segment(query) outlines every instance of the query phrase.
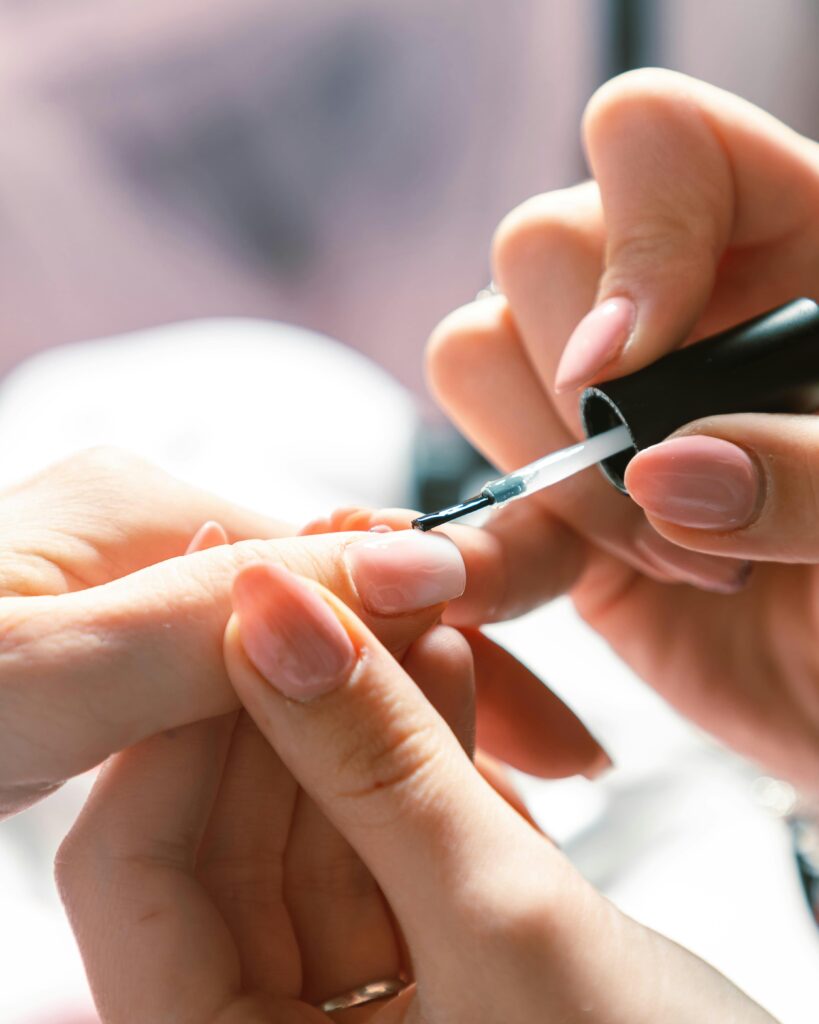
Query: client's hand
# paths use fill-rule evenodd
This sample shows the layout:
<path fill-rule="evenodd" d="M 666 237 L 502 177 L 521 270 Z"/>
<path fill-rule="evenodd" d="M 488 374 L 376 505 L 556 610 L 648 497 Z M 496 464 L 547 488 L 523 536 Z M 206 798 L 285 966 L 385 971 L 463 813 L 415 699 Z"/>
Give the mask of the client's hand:
<path fill-rule="evenodd" d="M 531 1024 L 535 1021 L 582 1021 L 586 1024 L 770 1024 L 771 1018 L 700 960 L 622 915 L 587 885 L 555 848 L 520 817 L 481 779 L 464 750 L 469 734 L 469 661 L 454 631 L 435 632 L 409 648 L 402 668 L 354 613 L 325 589 L 267 562 L 243 568 L 234 584 L 234 613 L 225 636 L 225 657 L 231 679 L 259 731 L 242 717 L 232 737 L 225 731 L 216 758 L 181 730 L 118 756 L 104 772 L 64 852 L 62 887 L 105 1024 L 163 1021 L 178 1024 L 318 1024 L 322 1021 L 377 1021 L 381 1024 Z M 416 983 L 394 998 L 328 1014 L 315 1006 L 365 985 L 402 976 Z"/>
<path fill-rule="evenodd" d="M 227 547 L 227 539 L 280 537 L 288 528 L 179 483 L 132 457 L 102 450 L 70 460 L 0 497 L 0 755 L 0 815 L 19 810 L 107 756 L 158 732 L 227 713 L 238 706 L 220 655 L 222 634 L 230 612 L 230 587 L 237 567 L 264 556 L 321 581 L 362 614 L 396 654 L 439 619 L 443 603 L 463 590 L 464 566 L 454 546 L 442 538 L 428 543 L 412 535 L 387 544 L 359 536 L 244 541 Z M 216 519 L 223 527 L 209 527 L 197 543 L 223 546 L 178 559 L 202 522 Z"/>
<path fill-rule="evenodd" d="M 491 460 L 508 471 L 580 437 L 577 390 L 588 382 L 628 374 L 678 346 L 730 326 L 802 294 L 816 297 L 819 244 L 819 147 L 735 96 L 671 72 L 650 70 L 626 75 L 602 87 L 585 112 L 584 138 L 595 181 L 526 201 L 501 224 L 494 245 L 494 276 L 502 295 L 467 306 L 444 321 L 433 336 L 429 362 L 432 387 L 453 419 Z M 571 590 L 581 613 L 642 676 L 684 713 L 741 751 L 815 790 L 819 776 L 819 531 L 819 418 L 811 416 L 735 415 L 701 420 L 633 459 L 625 479 L 634 502 L 623 497 L 592 470 L 508 508 L 491 521 L 488 531 L 501 549 L 499 585 L 469 568 L 474 595 L 484 586 L 489 600 L 453 606 L 451 622 L 476 624 Z"/>

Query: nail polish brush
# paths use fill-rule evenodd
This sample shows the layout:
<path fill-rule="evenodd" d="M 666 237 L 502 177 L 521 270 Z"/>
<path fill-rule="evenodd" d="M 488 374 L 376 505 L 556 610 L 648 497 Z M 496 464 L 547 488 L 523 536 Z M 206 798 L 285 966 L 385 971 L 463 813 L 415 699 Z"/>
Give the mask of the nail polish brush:
<path fill-rule="evenodd" d="M 580 416 L 587 439 L 547 455 L 518 470 L 486 483 L 479 493 L 457 505 L 416 518 L 412 525 L 423 532 L 488 507 L 499 507 L 553 485 L 596 464 L 608 481 L 623 494 L 627 494 L 624 477 L 629 462 L 638 452 L 661 441 L 687 423 L 706 416 L 745 412 L 764 413 L 807 413 L 819 410 L 819 306 L 812 299 L 800 298 L 714 336 L 675 351 L 633 374 L 584 389 L 580 399 Z"/>

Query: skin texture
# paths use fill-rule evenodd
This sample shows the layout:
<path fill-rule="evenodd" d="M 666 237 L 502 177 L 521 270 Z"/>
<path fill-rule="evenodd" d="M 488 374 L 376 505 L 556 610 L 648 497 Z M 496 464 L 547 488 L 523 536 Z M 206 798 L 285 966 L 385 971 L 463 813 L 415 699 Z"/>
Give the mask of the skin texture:
<path fill-rule="evenodd" d="M 385 643 L 399 655 L 440 618 L 441 604 L 399 616 L 380 616 L 363 609 L 345 550 L 360 537 L 296 538 L 290 528 L 191 488 L 127 454 L 105 450 L 74 457 L 11 491 L 0 500 L 3 599 L 0 603 L 0 723 L 0 811 L 6 814 L 21 810 L 71 777 L 104 761 L 109 755 L 154 734 L 234 711 L 239 704 L 226 676 L 221 653 L 221 637 L 230 612 L 230 586 L 239 566 L 264 555 L 327 583 L 377 628 Z M 208 525 L 195 543 L 208 549 L 180 558 L 198 527 L 217 516 L 220 526 Z M 236 543 L 221 544 L 223 535 Z"/>
<path fill-rule="evenodd" d="M 403 668 L 351 610 L 325 589 L 265 561 L 240 569 L 234 589 L 234 613 L 225 633 L 225 662 L 245 709 L 233 731 L 217 790 L 217 768 L 188 735 L 152 740 L 117 757 L 98 781 L 82 817 L 64 845 L 58 876 L 104 1022 L 167 1020 L 197 1024 L 256 1021 L 283 1024 L 373 1021 L 379 1024 L 528 1024 L 539 1019 L 581 1024 L 770 1024 L 773 1019 L 697 958 L 623 916 L 586 884 L 561 854 L 482 778 L 469 759 L 462 723 L 469 718 L 469 661 L 453 630 L 442 646 L 429 634 L 405 656 Z M 310 1005 L 369 980 L 402 974 L 414 983 L 397 998 L 327 1017 Z M 447 689 L 450 722 L 432 706 Z M 188 788 L 179 773 L 195 773 L 200 785 Z M 331 659 L 339 669 L 331 681 L 326 673 Z M 317 667 L 315 645 L 322 644 L 325 656 Z M 264 677 L 247 651 L 267 667 Z M 319 678 L 323 694 L 309 700 Z"/>
<path fill-rule="evenodd" d="M 580 437 L 576 392 L 556 394 L 555 379 L 566 341 L 585 314 L 598 303 L 623 296 L 637 308 L 634 329 L 621 353 L 599 370 L 595 381 L 633 372 L 669 351 L 801 295 L 815 298 L 819 267 L 819 148 L 753 106 L 717 89 L 669 71 L 645 70 L 613 79 L 592 98 L 584 118 L 583 135 L 593 179 L 577 187 L 531 198 L 500 223 L 493 246 L 493 277 L 503 295 L 460 309 L 439 325 L 430 342 L 428 368 L 432 389 L 453 420 L 488 457 L 506 471 Z M 501 512 L 488 526 L 501 549 L 496 561 L 514 567 L 497 585 L 467 558 L 470 588 L 448 611 L 448 621 L 475 624 L 553 597 L 555 582 L 571 593 L 581 614 L 641 676 L 686 715 L 732 746 L 811 791 L 819 787 L 819 652 L 817 648 L 819 420 L 812 416 L 732 415 L 695 422 L 677 433 L 721 438 L 748 453 L 760 485 L 750 518 L 733 528 L 694 528 L 644 514 L 638 506 L 674 508 L 658 489 L 681 486 L 670 445 L 658 445 L 632 460 L 626 479 L 633 501 L 622 498 L 592 470 Z"/>

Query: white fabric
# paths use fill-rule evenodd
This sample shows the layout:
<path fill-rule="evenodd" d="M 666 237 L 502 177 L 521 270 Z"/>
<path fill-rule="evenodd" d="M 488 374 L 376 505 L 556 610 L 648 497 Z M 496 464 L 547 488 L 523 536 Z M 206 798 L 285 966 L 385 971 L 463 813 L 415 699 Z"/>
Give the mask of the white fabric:
<path fill-rule="evenodd" d="M 73 346 L 40 355 L 15 373 L 0 391 L 0 482 L 8 483 L 74 450 L 96 444 L 116 444 L 140 452 L 179 476 L 280 517 L 300 521 L 353 501 L 377 505 L 405 503 L 416 411 L 409 396 L 374 366 L 341 346 L 303 331 L 255 322 L 217 321 L 178 326 L 121 339 Z M 605 782 L 521 780 L 536 816 L 586 874 L 628 912 L 702 954 L 787 1024 L 816 1024 L 819 935 L 802 900 L 785 829 L 756 805 L 750 789 L 757 772 L 688 726 L 622 666 L 563 600 L 550 607 L 491 631 L 554 687 L 605 743 L 618 766 Z M 0 1019 L 8 1024 L 66 1024 L 71 1006 L 89 1006 L 80 964 L 52 886 L 50 860 L 88 785 L 80 779 L 52 799 L 0 827 L 0 966 Z"/>

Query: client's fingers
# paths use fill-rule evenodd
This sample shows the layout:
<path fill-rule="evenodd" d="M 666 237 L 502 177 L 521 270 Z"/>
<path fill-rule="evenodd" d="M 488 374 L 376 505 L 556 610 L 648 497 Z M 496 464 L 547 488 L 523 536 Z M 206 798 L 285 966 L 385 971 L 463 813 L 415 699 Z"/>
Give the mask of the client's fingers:
<path fill-rule="evenodd" d="M 282 863 L 297 785 L 246 715 L 231 714 L 158 735 L 111 759 L 57 858 L 57 874 L 62 895 L 78 938 L 99 1009 L 106 1022 L 160 1019 L 177 1012 L 179 994 L 194 989 L 195 1000 L 185 1007 L 186 1019 L 210 1022 L 212 1009 L 234 999 L 237 977 L 267 993 L 299 991 L 299 960 L 281 891 Z M 224 528 L 211 520 L 198 529 L 188 548 L 188 553 L 224 543 Z M 196 883 L 196 862 L 200 874 L 210 881 L 209 892 Z M 215 930 L 202 932 L 201 924 L 216 924 Z M 252 929 L 261 914 L 265 927 Z"/>
<path fill-rule="evenodd" d="M 236 887 L 232 901 L 217 903 L 196 875 L 197 856 L 223 775 L 235 716 L 230 715 L 156 736 L 112 758 L 98 780 L 83 812 L 58 853 L 56 872 L 60 890 L 81 951 L 97 1006 L 104 1024 L 143 1024 L 148 1021 L 183 1021 L 198 1024 L 253 1021 L 262 1024 L 321 1024 L 325 1017 L 300 1003 L 300 957 L 280 892 L 282 868 L 269 854 L 276 842 L 284 849 L 295 787 L 289 773 L 281 769 L 282 788 L 257 791 L 271 779 L 244 779 L 252 799 L 260 798 L 257 815 L 238 815 L 235 825 L 251 828 L 254 839 L 265 839 L 252 853 L 238 836 L 237 859 L 229 864 Z M 252 948 L 247 918 L 224 912 L 241 904 L 243 895 L 249 899 L 244 911 L 260 923 L 252 937 L 263 948 Z M 262 979 L 254 971 L 263 960 L 267 970 Z M 267 744 L 265 757 L 276 758 Z M 272 895 L 278 880 L 279 899 Z M 249 986 L 262 981 L 254 994 Z M 240 935 L 231 930 L 238 923 Z"/>
<path fill-rule="evenodd" d="M 534 503 L 519 502 L 495 513 L 480 530 L 470 526 L 452 525 L 434 531 L 450 538 L 458 547 L 466 567 L 465 592 L 448 606 L 445 614 L 447 623 L 456 626 L 482 624 L 516 617 L 570 590 L 584 570 L 588 549 L 586 543 L 569 526 Z M 345 508 L 336 511 L 329 518 L 309 524 L 305 529 L 311 535 L 337 531 L 391 529 L 406 530 L 419 513 L 401 509 L 383 509 Z"/>
<path fill-rule="evenodd" d="M 285 897 L 302 957 L 302 999 L 314 1004 L 379 978 L 395 978 L 403 972 L 400 941 L 381 892 L 368 867 L 311 798 L 301 789 L 288 841 L 285 877 Z"/>
<path fill-rule="evenodd" d="M 485 867 L 502 861 L 508 866 L 529 853 L 536 834 L 479 776 L 448 727 L 402 669 L 359 620 L 327 591 L 313 586 L 272 564 L 247 567 L 238 575 L 234 590 L 235 615 L 226 634 L 225 655 L 231 678 L 243 702 L 296 777 L 371 868 L 406 931 L 409 942 L 430 955 L 449 948 L 454 937 L 463 935 L 462 915 L 472 906 L 464 895 L 479 883 L 484 893 L 493 891 Z"/>
<path fill-rule="evenodd" d="M 228 716 L 156 736 L 114 757 L 101 773 L 83 811 L 57 854 L 56 873 L 60 892 L 80 948 L 97 1005 L 105 1024 L 121 1024 L 178 1019 L 179 1005 L 185 1005 L 186 1021 L 211 1021 L 238 989 L 240 970 L 232 940 L 221 915 L 193 876 L 194 857 L 218 789 L 234 717 Z"/>
<path fill-rule="evenodd" d="M 0 748 L 0 784 L 6 789 L 47 786 L 95 765 L 112 753 L 158 731 L 233 710 L 236 699 L 226 677 L 221 654 L 221 639 L 230 611 L 230 586 L 240 566 L 266 557 L 327 585 L 369 622 L 388 647 L 399 655 L 440 616 L 443 602 L 462 593 L 465 566 L 454 544 L 442 537 L 426 537 L 410 531 L 380 536 L 342 535 L 235 544 L 168 561 L 99 588 L 53 598 L 5 599 L 0 614 L 4 645 L 0 657 L 0 719 L 4 731 Z"/>
<path fill-rule="evenodd" d="M 475 751 L 475 669 L 471 647 L 461 632 L 446 626 L 435 626 L 416 641 L 409 649 L 402 662 L 403 669 L 410 676 L 433 707 L 448 725 L 468 755 L 472 757 Z"/>
<path fill-rule="evenodd" d="M 473 628 L 464 633 L 473 651 L 476 673 L 477 717 L 477 741 L 479 746 L 490 754 L 527 773 L 546 778 L 561 778 L 576 774 L 593 778 L 611 766 L 611 759 L 573 712 L 537 677 L 507 651 Z"/>
<path fill-rule="evenodd" d="M 0 567 L 0 593 L 16 595 L 56 594 L 101 584 L 180 554 L 202 522 L 217 520 L 231 540 L 285 537 L 295 532 L 288 525 L 239 507 L 178 480 L 133 454 L 111 448 L 98 448 L 70 457 L 0 495 L 0 547 L 4 553 Z"/>
<path fill-rule="evenodd" d="M 658 531 L 674 542 L 704 552 L 722 553 L 749 560 L 816 563 L 819 557 L 819 418 L 808 416 L 742 414 L 705 419 L 687 426 L 671 439 L 637 454 L 629 465 L 626 480 L 631 495 L 643 507 Z"/>
<path fill-rule="evenodd" d="M 220 784 L 205 832 L 197 851 L 195 874 L 230 931 L 240 962 L 243 988 L 272 995 L 286 993 L 297 996 L 300 990 L 301 967 L 296 940 L 284 894 L 284 860 L 296 804 L 298 788 L 293 777 L 246 713 L 238 713 Z"/>

